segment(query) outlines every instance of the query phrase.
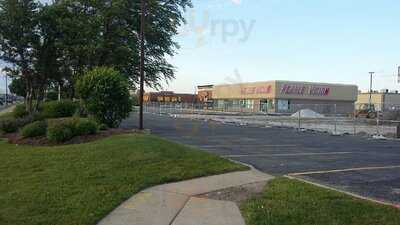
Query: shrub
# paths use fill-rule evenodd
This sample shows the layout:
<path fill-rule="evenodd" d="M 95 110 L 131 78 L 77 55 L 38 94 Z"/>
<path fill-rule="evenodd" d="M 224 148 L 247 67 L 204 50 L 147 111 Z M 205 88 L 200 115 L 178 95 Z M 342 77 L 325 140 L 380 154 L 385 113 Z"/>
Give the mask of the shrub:
<path fill-rule="evenodd" d="M 73 116 L 76 111 L 78 110 L 79 106 L 79 104 L 75 102 L 68 100 L 65 100 L 61 101 L 55 101 L 45 102 L 42 107 L 42 113 L 43 117 L 48 118 L 60 118 L 69 117 Z"/>
<path fill-rule="evenodd" d="M 75 128 L 75 135 L 85 135 L 96 134 L 98 129 L 98 126 L 96 122 L 91 120 L 83 119 L 81 119 L 76 123 Z"/>
<path fill-rule="evenodd" d="M 14 118 L 21 118 L 25 117 L 29 114 L 26 110 L 26 106 L 23 104 L 18 104 L 20 105 L 16 105 L 13 111 L 13 114 Z"/>
<path fill-rule="evenodd" d="M 62 142 L 67 141 L 73 138 L 75 134 L 74 133 L 76 125 L 78 119 L 76 118 L 62 118 L 60 119 L 53 119 L 48 121 L 47 135 L 46 135 L 49 140 L 53 142 Z"/>
<path fill-rule="evenodd" d="M 35 137 L 42 136 L 46 135 L 47 123 L 44 121 L 38 121 L 34 122 L 24 126 L 21 131 L 21 135 L 25 138 L 30 137 Z"/>
<path fill-rule="evenodd" d="M 48 93 L 47 91 L 47 95 L 46 97 L 47 101 L 54 101 L 58 100 L 58 92 L 56 91 L 49 91 Z"/>
<path fill-rule="evenodd" d="M 6 133 L 13 133 L 17 131 L 18 129 L 18 124 L 16 119 L 12 118 L 8 118 L 0 121 L 0 128 L 1 132 Z"/>
<path fill-rule="evenodd" d="M 49 126 L 47 130 L 47 139 L 53 142 L 63 142 L 72 139 L 74 135 L 73 136 L 73 131 L 68 125 L 64 124 L 54 124 L 50 126 Z"/>
<path fill-rule="evenodd" d="M 47 133 L 47 137 L 50 141 L 57 142 L 64 142 L 69 140 L 76 136 L 93 134 L 97 133 L 98 127 L 96 122 L 87 119 L 77 118 L 65 118 L 49 120 L 48 125 Z"/>
<path fill-rule="evenodd" d="M 110 127 L 117 127 L 124 118 L 128 117 L 130 112 L 132 109 L 132 102 L 130 97 L 127 79 L 117 71 L 111 68 L 99 67 L 87 72 L 78 82 L 76 86 L 77 88 L 77 92 L 80 96 L 84 106 L 88 113 L 94 117 L 99 123 L 103 123 Z"/>
<path fill-rule="evenodd" d="M 42 116 L 38 113 L 33 113 L 31 114 L 21 118 L 17 118 L 16 121 L 18 128 L 24 127 L 26 125 L 33 122 L 37 121 L 42 120 Z"/>
<path fill-rule="evenodd" d="M 107 125 L 105 124 L 100 124 L 98 127 L 99 130 L 103 131 L 108 129 Z"/>
<path fill-rule="evenodd" d="M 14 118 L 14 114 L 12 117 L 7 117 L 3 119 L 0 120 L 0 131 L 4 132 L 5 133 L 12 133 L 18 131 L 19 128 L 23 127 L 28 124 L 41 119 L 41 118 L 37 113 L 35 114 L 27 115 L 27 116 L 20 118 Z"/>

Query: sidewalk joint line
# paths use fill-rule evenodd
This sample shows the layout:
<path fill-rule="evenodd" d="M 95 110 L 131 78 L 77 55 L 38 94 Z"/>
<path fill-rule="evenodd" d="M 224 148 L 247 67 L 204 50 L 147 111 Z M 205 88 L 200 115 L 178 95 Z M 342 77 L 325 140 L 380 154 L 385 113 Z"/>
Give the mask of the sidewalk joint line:
<path fill-rule="evenodd" d="M 179 209 L 175 216 L 174 216 L 168 225 L 172 225 L 173 223 L 185 207 L 188 203 L 189 201 L 189 200 L 193 197 L 189 196 L 188 197 L 184 203 L 181 209 Z"/>

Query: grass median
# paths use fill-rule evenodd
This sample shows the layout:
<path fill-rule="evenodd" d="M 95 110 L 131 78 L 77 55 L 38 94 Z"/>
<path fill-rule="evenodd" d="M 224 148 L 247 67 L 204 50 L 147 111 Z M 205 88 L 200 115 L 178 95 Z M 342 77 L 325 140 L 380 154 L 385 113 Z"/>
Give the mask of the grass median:
<path fill-rule="evenodd" d="M 354 198 L 350 196 L 337 192 L 317 187 L 313 185 L 298 181 L 284 178 L 277 178 L 268 184 L 262 196 L 248 201 L 241 206 L 242 212 L 246 220 L 248 225 L 396 225 L 400 224 L 400 210 L 393 207 L 381 205 L 367 201 Z"/>
<path fill-rule="evenodd" d="M 77 224 L 82 225 L 92 225 L 102 218 L 123 201 L 141 190 L 154 185 L 227 172 L 247 169 L 242 166 L 208 153 L 164 140 L 151 135 L 130 134 L 116 136 L 90 143 L 83 144 L 52 147 L 42 147 L 18 146 L 9 144 L 4 140 L 0 140 L 0 225 L 48 225 L 52 224 L 65 225 Z"/>

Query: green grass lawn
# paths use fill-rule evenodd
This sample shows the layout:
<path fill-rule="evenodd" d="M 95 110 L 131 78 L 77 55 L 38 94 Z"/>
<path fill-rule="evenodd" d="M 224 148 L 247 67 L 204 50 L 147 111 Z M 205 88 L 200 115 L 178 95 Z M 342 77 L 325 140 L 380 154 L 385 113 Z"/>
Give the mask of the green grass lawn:
<path fill-rule="evenodd" d="M 400 210 L 389 206 L 383 206 L 367 201 L 357 199 L 341 193 L 321 188 L 295 180 L 291 180 L 284 178 L 277 178 L 269 183 L 266 188 L 265 192 L 261 198 L 254 199 L 250 200 L 241 206 L 242 212 L 246 220 L 248 225 L 400 225 Z"/>
<path fill-rule="evenodd" d="M 237 170 L 242 170 L 246 168 L 202 151 L 193 149 L 150 135 L 129 134 L 116 136 L 86 144 L 51 147 L 37 147 L 12 145 L 0 140 L 0 224 L 6 225 L 92 225 L 102 218 L 123 201 L 141 190 L 154 185 Z"/>

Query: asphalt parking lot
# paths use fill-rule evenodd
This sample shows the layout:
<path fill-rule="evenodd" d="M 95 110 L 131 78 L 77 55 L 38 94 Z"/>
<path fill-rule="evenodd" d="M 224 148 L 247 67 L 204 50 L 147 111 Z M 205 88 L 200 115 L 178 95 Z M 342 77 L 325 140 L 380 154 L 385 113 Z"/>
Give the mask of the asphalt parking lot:
<path fill-rule="evenodd" d="M 207 121 L 183 119 L 177 119 L 164 115 L 145 114 L 145 128 L 151 129 L 152 133 L 174 141 L 193 146 L 229 158 L 249 164 L 260 170 L 273 175 L 285 175 L 290 174 L 294 176 L 364 196 L 395 204 L 400 204 L 400 141 L 392 140 L 375 140 L 361 137 L 349 136 L 333 136 L 323 133 L 299 132 L 294 129 L 284 128 L 269 128 L 242 126 L 231 124 L 223 124 Z M 129 119 L 123 122 L 122 127 L 129 128 L 136 127 L 138 116 L 134 115 Z"/>

